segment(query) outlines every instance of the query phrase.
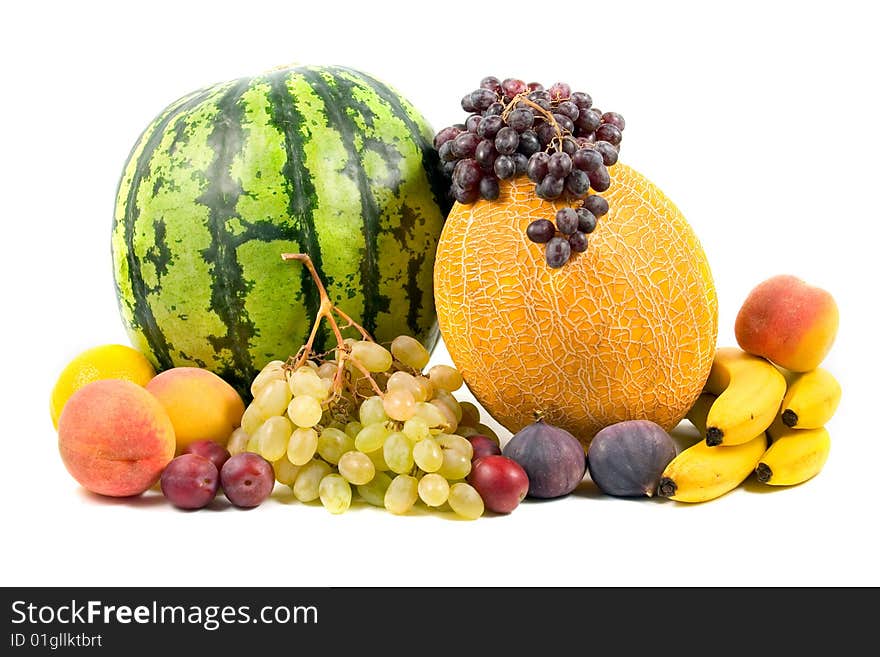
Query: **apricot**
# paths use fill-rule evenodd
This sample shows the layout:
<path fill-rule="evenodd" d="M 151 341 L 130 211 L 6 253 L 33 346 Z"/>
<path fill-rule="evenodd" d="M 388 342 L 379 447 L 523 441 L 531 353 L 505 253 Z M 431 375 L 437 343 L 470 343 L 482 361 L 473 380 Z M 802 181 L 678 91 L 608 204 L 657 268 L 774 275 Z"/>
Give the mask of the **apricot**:
<path fill-rule="evenodd" d="M 58 424 L 58 447 L 64 465 L 76 481 L 86 489 L 102 495 L 120 497 L 139 495 L 159 481 L 162 470 L 174 458 L 176 441 L 172 422 L 162 406 L 145 388 L 125 379 L 99 379 L 87 384 L 75 392 L 63 407 Z"/>
<path fill-rule="evenodd" d="M 735 336 L 740 347 L 745 351 L 765 358 L 779 366 L 795 372 L 806 372 L 818 367 L 830 350 L 837 334 L 839 319 L 839 312 L 835 299 L 827 290 L 810 284 L 793 275 L 778 275 L 765 280 L 751 290 L 740 309 L 735 320 Z"/>
<path fill-rule="evenodd" d="M 177 454 L 181 454 L 192 443 L 198 440 L 210 440 L 225 446 L 231 434 L 240 424 L 244 409 L 244 403 L 238 392 L 222 378 L 209 370 L 195 367 L 175 367 L 162 372 L 147 382 L 146 389 L 155 396 L 165 409 L 174 427 L 177 443 Z"/>

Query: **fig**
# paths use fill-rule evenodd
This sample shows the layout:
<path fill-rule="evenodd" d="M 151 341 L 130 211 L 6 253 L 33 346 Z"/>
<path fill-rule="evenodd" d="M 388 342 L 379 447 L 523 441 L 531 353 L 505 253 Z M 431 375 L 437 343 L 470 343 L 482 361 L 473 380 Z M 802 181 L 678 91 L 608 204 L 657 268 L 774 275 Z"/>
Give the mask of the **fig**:
<path fill-rule="evenodd" d="M 628 420 L 615 423 L 600 430 L 593 438 L 587 453 L 588 470 L 593 481 L 604 494 L 620 497 L 651 497 L 655 493 L 663 471 L 676 454 L 676 447 L 672 438 L 660 425 L 648 420 Z"/>
<path fill-rule="evenodd" d="M 520 464 L 527 474 L 529 483 L 528 496 L 535 498 L 555 498 L 569 494 L 580 484 L 586 472 L 586 455 L 580 442 L 568 431 L 550 424 L 540 418 L 514 434 L 502 449 L 502 454 Z"/>

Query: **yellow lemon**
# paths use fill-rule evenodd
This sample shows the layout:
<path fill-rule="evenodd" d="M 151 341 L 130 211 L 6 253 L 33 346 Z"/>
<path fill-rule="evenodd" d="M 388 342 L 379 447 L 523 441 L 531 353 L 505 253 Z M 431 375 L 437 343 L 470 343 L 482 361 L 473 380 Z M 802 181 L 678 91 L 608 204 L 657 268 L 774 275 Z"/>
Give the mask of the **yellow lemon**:
<path fill-rule="evenodd" d="M 142 386 L 146 385 L 156 374 L 154 367 L 140 351 L 128 346 L 117 344 L 109 344 L 94 347 L 83 351 L 70 361 L 60 374 L 53 388 L 51 395 L 50 410 L 53 423 L 56 429 L 61 412 L 68 399 L 78 390 L 87 384 L 97 380 L 114 378 L 127 380 Z"/>

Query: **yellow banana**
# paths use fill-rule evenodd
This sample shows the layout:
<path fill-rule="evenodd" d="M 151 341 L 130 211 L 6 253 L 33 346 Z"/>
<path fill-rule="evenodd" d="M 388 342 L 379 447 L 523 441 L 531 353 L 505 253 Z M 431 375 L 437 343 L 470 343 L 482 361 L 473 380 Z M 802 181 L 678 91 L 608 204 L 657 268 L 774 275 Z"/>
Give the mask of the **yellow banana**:
<path fill-rule="evenodd" d="M 822 367 L 797 375 L 789 384 L 781 406 L 782 421 L 786 426 L 801 429 L 813 429 L 822 427 L 831 419 L 839 404 L 841 397 L 841 386 L 834 376 L 827 370 Z"/>
<path fill-rule="evenodd" d="M 766 430 L 777 414 L 786 391 L 785 377 L 771 362 L 761 357 L 750 354 L 736 347 L 723 347 L 717 349 L 704 391 L 718 395 L 707 416 L 706 443 L 710 446 L 725 445 L 730 446 L 748 442 Z"/>
<path fill-rule="evenodd" d="M 697 430 L 701 436 L 705 436 L 707 418 L 709 411 L 717 396 L 711 393 L 703 392 L 699 396 L 691 408 L 686 415 L 686 419 L 690 421 Z"/>
<path fill-rule="evenodd" d="M 703 502 L 717 498 L 734 489 L 746 479 L 754 470 L 767 448 L 766 434 L 762 432 L 749 441 L 735 445 L 711 447 L 702 441 L 680 452 L 665 468 L 658 485 L 658 495 L 682 502 Z"/>
<path fill-rule="evenodd" d="M 757 480 L 764 484 L 787 486 L 801 483 L 818 474 L 827 460 L 830 450 L 830 437 L 828 431 L 823 427 L 812 429 L 795 429 L 783 426 L 773 437 L 773 442 L 760 458 L 755 470 Z M 774 422 L 774 429 L 778 427 Z"/>

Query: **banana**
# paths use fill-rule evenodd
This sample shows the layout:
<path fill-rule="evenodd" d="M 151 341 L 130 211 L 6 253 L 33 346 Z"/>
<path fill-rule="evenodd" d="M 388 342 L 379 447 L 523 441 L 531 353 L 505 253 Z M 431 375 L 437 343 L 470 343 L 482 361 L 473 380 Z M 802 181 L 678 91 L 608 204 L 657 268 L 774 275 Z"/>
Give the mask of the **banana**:
<path fill-rule="evenodd" d="M 784 426 L 777 431 L 772 431 L 773 442 L 760 458 L 755 470 L 757 480 L 764 484 L 787 486 L 801 483 L 817 475 L 827 460 L 830 450 L 830 435 L 824 427 L 809 429 L 796 429 Z M 779 426 L 774 423 L 774 430 Z"/>
<path fill-rule="evenodd" d="M 704 502 L 721 496 L 737 487 L 753 472 L 767 448 L 767 435 L 762 431 L 750 441 L 730 446 L 708 446 L 703 440 L 679 453 L 665 468 L 658 485 L 658 495 L 682 502 Z"/>
<path fill-rule="evenodd" d="M 782 421 L 786 426 L 801 429 L 814 429 L 822 427 L 831 419 L 839 404 L 842 392 L 840 384 L 828 370 L 820 367 L 808 372 L 797 375 L 789 384 L 781 406 Z"/>
<path fill-rule="evenodd" d="M 723 347 L 717 349 L 704 391 L 718 396 L 707 415 L 705 437 L 708 446 L 726 445 L 731 446 L 748 442 L 765 431 L 779 412 L 780 406 L 786 391 L 786 379 L 769 360 L 748 353 L 736 347 Z"/>
<path fill-rule="evenodd" d="M 702 437 L 705 435 L 707 418 L 709 410 L 717 397 L 716 395 L 704 392 L 700 394 L 696 401 L 686 415 L 686 419 L 692 423 Z"/>

